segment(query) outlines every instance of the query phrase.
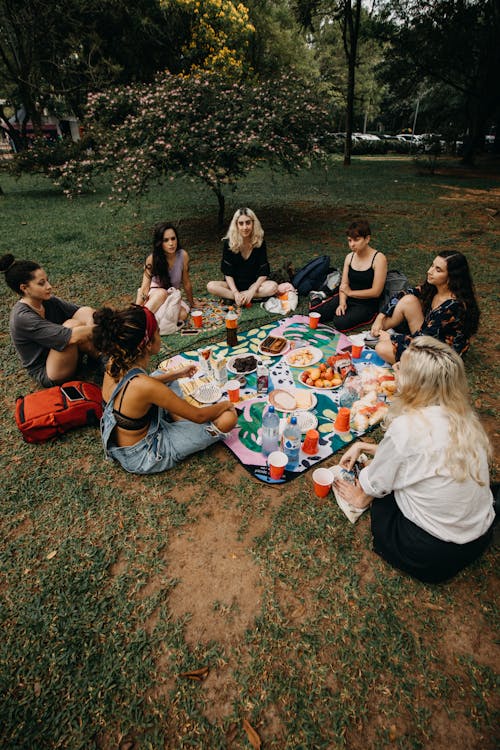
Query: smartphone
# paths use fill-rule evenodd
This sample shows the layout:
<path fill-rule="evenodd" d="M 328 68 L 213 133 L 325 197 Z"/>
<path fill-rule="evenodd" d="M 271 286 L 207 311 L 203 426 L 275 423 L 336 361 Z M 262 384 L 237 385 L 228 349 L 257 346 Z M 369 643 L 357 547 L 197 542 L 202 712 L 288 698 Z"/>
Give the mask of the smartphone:
<path fill-rule="evenodd" d="M 353 465 L 351 471 L 355 479 L 357 479 L 361 470 L 363 467 L 363 465 L 356 461 Z"/>
<path fill-rule="evenodd" d="M 200 333 L 200 330 L 195 328 L 182 328 L 180 332 L 181 335 L 195 335 Z"/>
<path fill-rule="evenodd" d="M 84 394 L 75 386 L 66 386 L 61 388 L 62 393 L 64 394 L 68 401 L 73 401 L 84 400 L 85 398 Z"/>

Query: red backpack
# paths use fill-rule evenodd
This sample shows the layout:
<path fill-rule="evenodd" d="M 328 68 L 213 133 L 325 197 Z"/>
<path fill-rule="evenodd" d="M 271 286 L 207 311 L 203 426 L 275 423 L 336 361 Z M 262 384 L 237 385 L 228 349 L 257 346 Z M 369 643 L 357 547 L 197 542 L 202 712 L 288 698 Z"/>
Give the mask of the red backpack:
<path fill-rule="evenodd" d="M 100 387 L 94 384 L 80 381 L 70 381 L 60 386 L 56 386 L 20 397 L 16 401 L 15 419 L 25 441 L 29 443 L 43 443 L 74 428 L 90 425 L 97 426 L 102 415 L 102 395 Z"/>

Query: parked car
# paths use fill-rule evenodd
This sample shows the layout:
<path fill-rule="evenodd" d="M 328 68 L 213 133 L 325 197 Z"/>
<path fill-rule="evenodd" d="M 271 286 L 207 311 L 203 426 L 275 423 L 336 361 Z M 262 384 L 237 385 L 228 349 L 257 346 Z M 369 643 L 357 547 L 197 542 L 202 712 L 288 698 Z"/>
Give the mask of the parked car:
<path fill-rule="evenodd" d="M 426 133 L 415 136 L 418 140 L 419 145 L 422 147 L 425 152 L 444 152 L 447 148 L 447 142 L 443 138 L 441 134 L 431 133 Z"/>
<path fill-rule="evenodd" d="M 362 141 L 370 141 L 374 142 L 379 141 L 382 139 L 380 137 L 374 134 L 354 132 L 352 135 L 353 139 L 356 139 Z"/>
<path fill-rule="evenodd" d="M 488 152 L 494 151 L 495 147 L 496 133 L 496 128 L 494 125 L 490 130 L 490 132 L 485 135 L 485 150 Z"/>

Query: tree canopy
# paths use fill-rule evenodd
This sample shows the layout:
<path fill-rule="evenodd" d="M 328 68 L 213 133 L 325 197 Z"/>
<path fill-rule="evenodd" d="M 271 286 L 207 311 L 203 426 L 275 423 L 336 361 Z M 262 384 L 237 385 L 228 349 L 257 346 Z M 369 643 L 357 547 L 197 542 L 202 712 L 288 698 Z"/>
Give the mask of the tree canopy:
<path fill-rule="evenodd" d="M 202 72 L 188 76 L 175 76 L 165 73 L 152 83 L 119 87 L 89 97 L 88 121 L 91 125 L 87 137 L 92 146 L 91 154 L 82 151 L 80 157 L 57 167 L 55 172 L 68 193 L 72 195 L 85 189 L 95 174 L 111 171 L 113 180 L 113 197 L 125 201 L 130 194 L 143 195 L 155 180 L 182 175 L 203 181 L 216 195 L 219 206 L 219 223 L 223 220 L 225 190 L 264 159 L 273 166 L 292 170 L 320 155 L 319 140 L 327 128 L 330 116 L 320 92 L 294 76 L 281 76 L 270 85 L 254 80 L 229 79 L 225 74 Z"/>

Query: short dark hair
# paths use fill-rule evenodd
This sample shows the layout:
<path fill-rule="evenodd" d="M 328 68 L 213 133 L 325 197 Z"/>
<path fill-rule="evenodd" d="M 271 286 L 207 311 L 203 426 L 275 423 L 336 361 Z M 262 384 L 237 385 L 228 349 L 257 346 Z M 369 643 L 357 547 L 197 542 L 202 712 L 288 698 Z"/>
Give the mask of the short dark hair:
<path fill-rule="evenodd" d="M 365 238 L 371 235 L 371 229 L 369 223 L 365 219 L 361 219 L 351 223 L 346 231 L 347 237 L 355 239 L 359 237 Z"/>

